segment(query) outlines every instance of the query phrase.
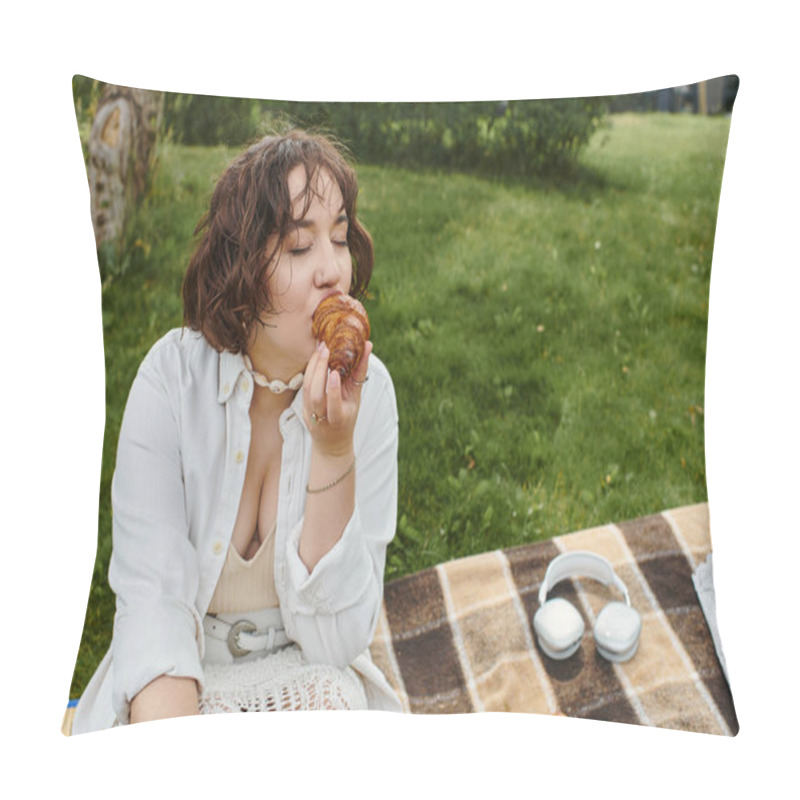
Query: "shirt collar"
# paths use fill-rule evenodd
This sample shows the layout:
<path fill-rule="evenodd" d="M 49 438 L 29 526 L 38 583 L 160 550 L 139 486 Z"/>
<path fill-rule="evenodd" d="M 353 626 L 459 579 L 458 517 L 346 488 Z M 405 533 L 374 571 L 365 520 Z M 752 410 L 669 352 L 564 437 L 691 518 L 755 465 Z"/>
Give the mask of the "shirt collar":
<path fill-rule="evenodd" d="M 233 392 L 237 381 L 241 373 L 246 370 L 243 357 L 241 353 L 232 353 L 224 349 L 219 355 L 219 375 L 218 402 L 223 403 L 227 402 Z"/>

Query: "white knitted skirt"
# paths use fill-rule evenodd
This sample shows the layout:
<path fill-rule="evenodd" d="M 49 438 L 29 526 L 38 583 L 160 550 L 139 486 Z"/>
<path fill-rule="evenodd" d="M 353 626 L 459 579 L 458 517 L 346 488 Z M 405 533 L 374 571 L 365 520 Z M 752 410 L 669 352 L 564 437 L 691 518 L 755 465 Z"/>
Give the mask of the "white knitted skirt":
<path fill-rule="evenodd" d="M 200 699 L 201 714 L 270 711 L 367 709 L 367 700 L 363 683 L 352 668 L 339 669 L 331 665 L 308 663 L 297 644 L 290 644 L 274 651 L 251 655 L 225 663 L 204 659 L 204 684 Z"/>

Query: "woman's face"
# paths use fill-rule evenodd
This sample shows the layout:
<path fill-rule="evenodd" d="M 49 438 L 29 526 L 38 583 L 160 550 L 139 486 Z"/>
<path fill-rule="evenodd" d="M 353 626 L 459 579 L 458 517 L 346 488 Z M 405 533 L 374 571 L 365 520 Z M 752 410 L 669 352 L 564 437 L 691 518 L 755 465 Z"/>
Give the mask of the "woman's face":
<path fill-rule="evenodd" d="M 316 183 L 307 213 L 302 217 L 306 176 L 304 167 L 298 165 L 288 174 L 288 188 L 293 201 L 295 226 L 289 231 L 268 270 L 268 288 L 274 311 L 262 316 L 263 325 L 256 326 L 256 339 L 250 351 L 255 363 L 271 378 L 287 379 L 304 369 L 316 345 L 311 333 L 313 311 L 324 297 L 337 291 L 348 292 L 351 286 L 352 264 L 347 242 L 348 222 L 341 191 L 327 171 L 320 171 L 314 179 Z M 278 243 L 276 236 L 267 242 L 269 251 Z"/>

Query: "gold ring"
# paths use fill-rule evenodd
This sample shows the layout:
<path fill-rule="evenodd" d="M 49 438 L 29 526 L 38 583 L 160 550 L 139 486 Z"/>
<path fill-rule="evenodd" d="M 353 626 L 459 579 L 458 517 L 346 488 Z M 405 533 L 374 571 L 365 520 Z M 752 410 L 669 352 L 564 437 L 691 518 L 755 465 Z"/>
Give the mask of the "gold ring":
<path fill-rule="evenodd" d="M 318 425 L 326 420 L 328 418 L 324 415 L 318 415 L 314 412 L 311 413 L 311 418 L 314 424 Z"/>
<path fill-rule="evenodd" d="M 364 380 L 360 381 L 356 379 L 351 377 L 351 381 L 355 384 L 360 386 L 365 384 L 369 379 L 369 375 L 367 374 L 364 379 Z"/>

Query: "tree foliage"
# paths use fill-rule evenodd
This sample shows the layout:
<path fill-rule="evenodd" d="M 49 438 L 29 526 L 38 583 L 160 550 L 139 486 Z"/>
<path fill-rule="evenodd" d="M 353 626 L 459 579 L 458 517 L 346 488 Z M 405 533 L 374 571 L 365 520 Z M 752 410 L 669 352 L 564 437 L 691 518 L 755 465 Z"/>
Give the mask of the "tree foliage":
<path fill-rule="evenodd" d="M 176 142 L 188 145 L 212 145 L 223 144 L 233 146 L 241 145 L 255 138 L 259 133 L 262 114 L 262 101 L 245 98 L 169 93 L 165 98 L 163 122 L 164 132 Z"/>

